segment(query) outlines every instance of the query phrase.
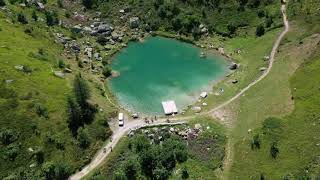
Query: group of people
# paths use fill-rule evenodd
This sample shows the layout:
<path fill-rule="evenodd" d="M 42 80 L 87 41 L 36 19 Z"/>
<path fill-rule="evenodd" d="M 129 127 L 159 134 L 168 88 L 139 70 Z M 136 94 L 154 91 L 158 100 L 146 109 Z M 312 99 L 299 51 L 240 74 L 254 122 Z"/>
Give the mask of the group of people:
<path fill-rule="evenodd" d="M 146 117 L 144 119 L 145 123 L 149 124 L 152 123 L 150 124 L 154 123 L 154 121 L 158 120 L 157 119 L 157 116 L 154 116 L 154 118 L 151 117 L 150 120 Z"/>

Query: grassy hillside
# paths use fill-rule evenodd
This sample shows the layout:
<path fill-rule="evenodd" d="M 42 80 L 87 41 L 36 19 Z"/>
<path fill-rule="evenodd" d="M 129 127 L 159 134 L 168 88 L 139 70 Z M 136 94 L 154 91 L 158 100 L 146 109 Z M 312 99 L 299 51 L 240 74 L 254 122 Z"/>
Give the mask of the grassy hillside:
<path fill-rule="evenodd" d="M 291 30 L 282 43 L 276 58 L 275 64 L 270 74 L 267 78 L 247 92 L 246 95 L 229 107 L 234 116 L 235 127 L 231 131 L 231 143 L 234 146 L 228 147 L 233 151 L 229 155 L 232 160 L 231 163 L 230 175 L 226 172 L 228 178 L 239 179 L 257 179 L 261 178 L 270 179 L 307 179 L 309 177 L 314 179 L 319 176 L 319 169 L 318 154 L 313 152 L 319 151 L 318 141 L 319 127 L 316 122 L 319 103 L 316 99 L 319 94 L 316 86 L 316 82 L 318 78 L 319 52 L 319 36 L 314 34 L 319 32 L 318 19 L 318 12 L 306 13 L 302 9 L 299 14 L 292 14 L 292 7 L 304 7 L 309 6 L 313 8 L 315 6 L 320 7 L 319 2 L 313 1 L 293 1 L 289 6 L 289 10 Z M 278 151 L 276 157 L 272 157 L 271 150 L 274 152 Z M 313 20 L 306 23 L 306 19 Z M 301 67 L 295 72 L 301 64 Z"/>
<path fill-rule="evenodd" d="M 73 74 L 67 74 L 65 80 L 54 76 L 52 70 L 64 70 L 59 68 L 59 60 L 72 67 L 72 63 L 63 55 L 62 46 L 55 43 L 52 35 L 52 31 L 45 27 L 43 23 L 30 20 L 28 25 L 22 25 L 16 21 L 16 14 L 14 10 L 9 17 L 4 10 L 0 14 L 0 115 L 0 178 L 17 179 L 38 179 L 41 177 L 51 177 L 55 179 L 64 179 L 77 169 L 87 163 L 108 136 L 110 130 L 107 123 L 108 118 L 108 114 L 104 113 L 97 113 L 95 121 L 85 127 L 90 144 L 88 148 L 81 148 L 77 139 L 71 135 L 67 122 L 67 96 L 72 94 L 74 74 L 76 74 L 75 68 Z M 92 95 L 93 99 L 100 96 L 99 92 L 92 88 Z M 25 13 L 29 18 L 32 14 L 25 10 Z M 107 101 L 102 102 L 107 105 Z"/>

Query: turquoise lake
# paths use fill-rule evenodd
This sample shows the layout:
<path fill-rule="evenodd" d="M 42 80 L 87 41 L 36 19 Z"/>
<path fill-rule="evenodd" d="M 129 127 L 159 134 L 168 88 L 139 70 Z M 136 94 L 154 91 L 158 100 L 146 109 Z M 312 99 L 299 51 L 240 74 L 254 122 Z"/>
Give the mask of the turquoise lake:
<path fill-rule="evenodd" d="M 142 42 L 133 42 L 129 43 L 127 48 L 124 49 L 116 55 L 114 57 L 111 65 L 112 69 L 119 72 L 120 76 L 112 78 L 109 82 L 112 91 L 116 96 L 120 104 L 129 111 L 149 115 L 163 115 L 163 110 L 161 105 L 161 101 L 174 100 L 179 110 L 195 102 L 202 91 L 212 87 L 213 83 L 224 77 L 228 72 L 228 62 L 222 57 L 212 54 L 207 54 L 207 57 L 203 58 L 200 57 L 201 49 L 190 44 L 171 39 L 159 37 L 151 37 Z"/>

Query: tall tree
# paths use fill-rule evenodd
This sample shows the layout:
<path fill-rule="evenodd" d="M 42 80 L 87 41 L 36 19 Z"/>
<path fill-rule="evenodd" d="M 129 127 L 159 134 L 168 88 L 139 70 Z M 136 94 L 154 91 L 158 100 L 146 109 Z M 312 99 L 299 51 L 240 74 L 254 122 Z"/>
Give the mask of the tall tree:
<path fill-rule="evenodd" d="M 81 110 L 78 104 L 70 97 L 68 97 L 67 104 L 68 124 L 69 128 L 74 136 L 76 136 L 78 128 L 84 124 L 81 115 Z"/>
<path fill-rule="evenodd" d="M 81 74 L 77 74 L 74 81 L 74 92 L 76 99 L 77 103 L 79 104 L 82 109 L 88 106 L 87 100 L 90 98 L 90 91 L 87 82 L 82 78 Z"/>

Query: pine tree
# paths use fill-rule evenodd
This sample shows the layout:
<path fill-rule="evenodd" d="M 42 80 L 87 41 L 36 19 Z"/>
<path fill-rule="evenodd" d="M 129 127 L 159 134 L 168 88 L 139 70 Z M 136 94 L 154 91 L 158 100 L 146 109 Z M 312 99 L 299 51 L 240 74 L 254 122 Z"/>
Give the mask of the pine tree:
<path fill-rule="evenodd" d="M 88 105 L 87 101 L 90 97 L 90 91 L 88 85 L 85 80 L 81 77 L 81 74 L 77 74 L 74 81 L 73 86 L 74 84 L 74 92 L 76 99 L 77 103 L 79 104 L 82 109 L 87 107 Z"/>
<path fill-rule="evenodd" d="M 76 136 L 78 128 L 84 124 L 81 115 L 81 110 L 78 104 L 70 97 L 69 96 L 67 101 L 68 109 L 67 107 L 68 121 L 68 126 L 74 136 Z"/>

